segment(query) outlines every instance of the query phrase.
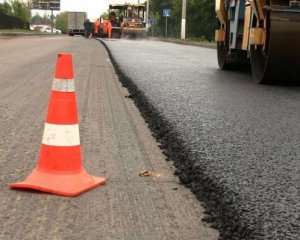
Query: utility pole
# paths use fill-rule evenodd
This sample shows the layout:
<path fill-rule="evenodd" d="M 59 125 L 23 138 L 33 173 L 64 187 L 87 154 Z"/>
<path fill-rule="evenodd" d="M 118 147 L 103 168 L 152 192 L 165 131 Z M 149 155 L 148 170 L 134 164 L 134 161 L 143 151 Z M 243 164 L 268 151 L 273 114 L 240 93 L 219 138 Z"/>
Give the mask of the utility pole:
<path fill-rule="evenodd" d="M 181 39 L 183 39 L 183 41 L 186 37 L 186 0 L 182 0 L 182 15 L 181 30 Z"/>
<path fill-rule="evenodd" d="M 166 16 L 166 21 L 165 34 L 165 38 L 167 38 L 168 34 L 168 28 L 167 30 L 168 26 L 168 22 L 167 19 L 168 21 L 168 16 Z"/>
<path fill-rule="evenodd" d="M 51 8 L 50 7 L 51 13 L 51 33 L 53 33 L 54 21 L 53 9 Z"/>
<path fill-rule="evenodd" d="M 149 4 L 150 0 L 147 0 L 146 13 L 146 30 L 148 33 L 149 25 Z"/>

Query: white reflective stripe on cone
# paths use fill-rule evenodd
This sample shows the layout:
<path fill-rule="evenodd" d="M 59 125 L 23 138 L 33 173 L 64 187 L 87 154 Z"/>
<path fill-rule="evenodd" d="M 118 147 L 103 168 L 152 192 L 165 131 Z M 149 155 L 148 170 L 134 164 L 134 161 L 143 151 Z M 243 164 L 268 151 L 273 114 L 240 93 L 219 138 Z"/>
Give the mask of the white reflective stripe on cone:
<path fill-rule="evenodd" d="M 79 124 L 69 125 L 60 125 L 45 123 L 45 127 L 42 142 L 43 144 L 51 146 L 79 146 L 80 144 L 79 129 Z"/>
<path fill-rule="evenodd" d="M 56 91 L 65 92 L 75 92 L 75 83 L 73 79 L 58 79 L 54 78 L 52 86 L 52 90 Z"/>

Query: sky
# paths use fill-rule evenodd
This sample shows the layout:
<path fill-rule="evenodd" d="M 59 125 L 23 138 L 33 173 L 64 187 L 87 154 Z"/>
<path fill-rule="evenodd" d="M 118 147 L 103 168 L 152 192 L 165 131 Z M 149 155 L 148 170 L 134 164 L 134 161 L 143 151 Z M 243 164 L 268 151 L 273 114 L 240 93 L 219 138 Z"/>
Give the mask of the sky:
<path fill-rule="evenodd" d="M 97 18 L 104 12 L 108 10 L 108 8 L 109 4 L 120 3 L 124 3 L 128 2 L 133 3 L 138 3 L 138 0 L 132 0 L 128 1 L 124 0 L 61 0 L 61 11 L 82 11 L 87 12 L 88 16 L 88 18 L 92 19 L 96 19 Z"/>
<path fill-rule="evenodd" d="M 96 19 L 97 18 L 104 12 L 108 10 L 108 8 L 109 4 L 120 3 L 124 3 L 128 2 L 133 3 L 138 3 L 138 0 L 87 0 L 60 0 L 61 4 L 61 11 L 80 11 L 87 12 L 88 16 L 88 18 L 92 19 Z M 34 16 L 35 12 L 37 12 L 41 15 L 45 15 L 43 14 L 47 11 L 34 11 L 33 9 L 32 13 Z M 59 11 L 54 11 L 55 15 L 59 13 Z M 23 0 L 23 2 L 28 2 L 28 0 Z M 0 0 L 0 3 L 5 1 L 4 0 Z M 50 14 L 50 11 L 48 11 L 48 14 Z M 143 2 L 145 1 L 141 1 L 139 2 Z"/>

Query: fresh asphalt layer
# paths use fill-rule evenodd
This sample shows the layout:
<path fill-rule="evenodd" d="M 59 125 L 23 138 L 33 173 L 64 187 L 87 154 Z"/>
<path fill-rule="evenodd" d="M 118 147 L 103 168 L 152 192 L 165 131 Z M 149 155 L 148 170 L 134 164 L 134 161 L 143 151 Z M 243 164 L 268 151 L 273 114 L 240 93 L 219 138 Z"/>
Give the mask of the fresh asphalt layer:
<path fill-rule="evenodd" d="M 123 85 L 127 87 L 133 99 L 147 121 L 156 138 L 163 144 L 165 154 L 175 162 L 178 176 L 200 199 L 205 201 L 206 210 L 211 216 L 205 219 L 221 231 L 220 239 L 270 239 L 300 240 L 300 191 L 300 129 L 299 125 L 300 113 L 300 85 L 278 85 L 272 86 L 258 85 L 253 82 L 250 71 L 240 72 L 227 72 L 219 70 L 217 65 L 216 50 L 154 41 L 102 40 L 109 51 Z"/>

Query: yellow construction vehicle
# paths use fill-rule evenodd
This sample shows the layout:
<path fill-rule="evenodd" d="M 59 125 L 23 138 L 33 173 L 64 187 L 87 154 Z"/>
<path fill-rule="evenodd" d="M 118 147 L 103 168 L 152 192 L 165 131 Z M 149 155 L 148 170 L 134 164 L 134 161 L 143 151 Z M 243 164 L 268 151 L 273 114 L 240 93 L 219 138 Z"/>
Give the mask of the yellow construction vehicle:
<path fill-rule="evenodd" d="M 112 35 L 123 36 L 121 37 L 138 38 L 136 37 L 142 38 L 146 37 L 146 24 L 145 20 L 146 10 L 146 6 L 143 4 L 131 4 L 128 3 L 124 4 L 109 4 L 109 19 L 111 23 L 112 27 Z"/>
<path fill-rule="evenodd" d="M 218 28 L 215 33 L 215 38 L 217 45 L 218 62 L 221 69 L 234 69 L 243 64 L 251 64 L 253 78 L 258 83 L 271 83 L 281 79 L 300 80 L 300 0 L 216 0 L 216 13 L 218 20 Z"/>

